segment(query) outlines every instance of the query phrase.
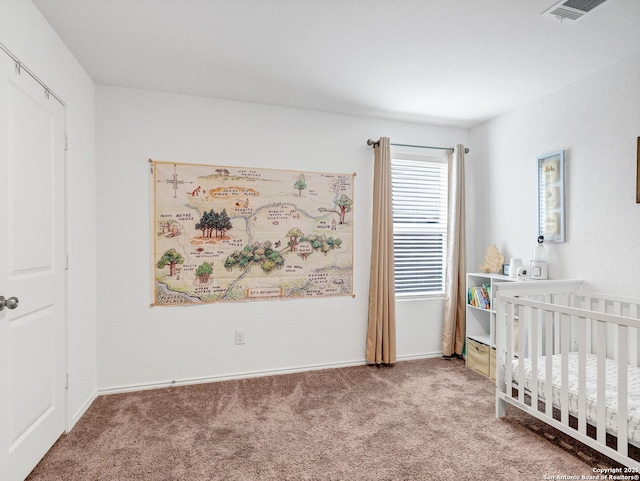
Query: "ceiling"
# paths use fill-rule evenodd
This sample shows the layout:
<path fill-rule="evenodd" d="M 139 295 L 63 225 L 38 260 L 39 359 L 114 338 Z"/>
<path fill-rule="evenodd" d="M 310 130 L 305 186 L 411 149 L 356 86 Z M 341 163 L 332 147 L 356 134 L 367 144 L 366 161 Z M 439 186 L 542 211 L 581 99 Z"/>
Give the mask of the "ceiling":
<path fill-rule="evenodd" d="M 95 82 L 100 84 L 238 100 L 366 116 L 469 127 L 542 97 L 640 51 L 640 0 L 609 0 L 575 22 L 541 14 L 558 0 L 32 0 Z"/>

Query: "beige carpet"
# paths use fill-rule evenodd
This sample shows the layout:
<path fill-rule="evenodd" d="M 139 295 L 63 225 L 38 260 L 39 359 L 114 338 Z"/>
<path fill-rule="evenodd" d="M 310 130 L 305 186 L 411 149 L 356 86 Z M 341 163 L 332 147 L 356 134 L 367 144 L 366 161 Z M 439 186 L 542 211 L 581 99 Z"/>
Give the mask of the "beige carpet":
<path fill-rule="evenodd" d="M 186 480 L 190 481 L 207 480 L 369 480 L 542 480 L 544 476 L 593 474 L 592 468 L 618 465 L 512 407 L 506 419 L 498 420 L 494 415 L 494 383 L 466 368 L 461 360 L 436 359 L 401 362 L 391 367 L 364 366 L 170 388 L 99 397 L 71 432 L 63 436 L 30 475 L 29 480 Z"/>

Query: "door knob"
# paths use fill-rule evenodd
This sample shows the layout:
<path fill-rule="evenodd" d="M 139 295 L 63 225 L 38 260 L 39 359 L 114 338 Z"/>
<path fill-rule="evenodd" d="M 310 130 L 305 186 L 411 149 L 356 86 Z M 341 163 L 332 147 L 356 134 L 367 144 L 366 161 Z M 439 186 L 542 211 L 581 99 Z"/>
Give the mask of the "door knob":
<path fill-rule="evenodd" d="M 19 302 L 18 298 L 14 297 L 11 297 L 7 299 L 6 300 L 4 296 L 0 296 L 0 311 L 2 310 L 6 307 L 9 309 L 14 309 L 18 306 Z"/>

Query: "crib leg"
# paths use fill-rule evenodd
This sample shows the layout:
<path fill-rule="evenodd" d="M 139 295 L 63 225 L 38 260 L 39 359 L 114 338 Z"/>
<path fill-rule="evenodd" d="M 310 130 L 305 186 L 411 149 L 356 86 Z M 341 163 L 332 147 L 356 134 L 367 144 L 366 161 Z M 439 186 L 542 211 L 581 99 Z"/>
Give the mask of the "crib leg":
<path fill-rule="evenodd" d="M 495 404 L 496 412 L 496 418 L 503 418 L 506 414 L 506 401 L 503 400 L 496 396 L 496 406 Z"/>

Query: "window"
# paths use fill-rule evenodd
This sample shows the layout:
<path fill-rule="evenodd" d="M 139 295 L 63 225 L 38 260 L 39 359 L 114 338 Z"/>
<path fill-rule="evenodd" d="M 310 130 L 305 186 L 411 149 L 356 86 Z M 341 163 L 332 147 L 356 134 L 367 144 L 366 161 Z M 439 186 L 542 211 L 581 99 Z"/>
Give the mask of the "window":
<path fill-rule="evenodd" d="M 446 262 L 446 236 L 447 232 L 448 172 L 446 158 L 438 157 L 428 157 L 402 156 L 396 155 L 391 162 L 393 219 L 394 227 L 394 250 L 395 288 L 397 296 L 416 296 L 443 293 Z"/>

